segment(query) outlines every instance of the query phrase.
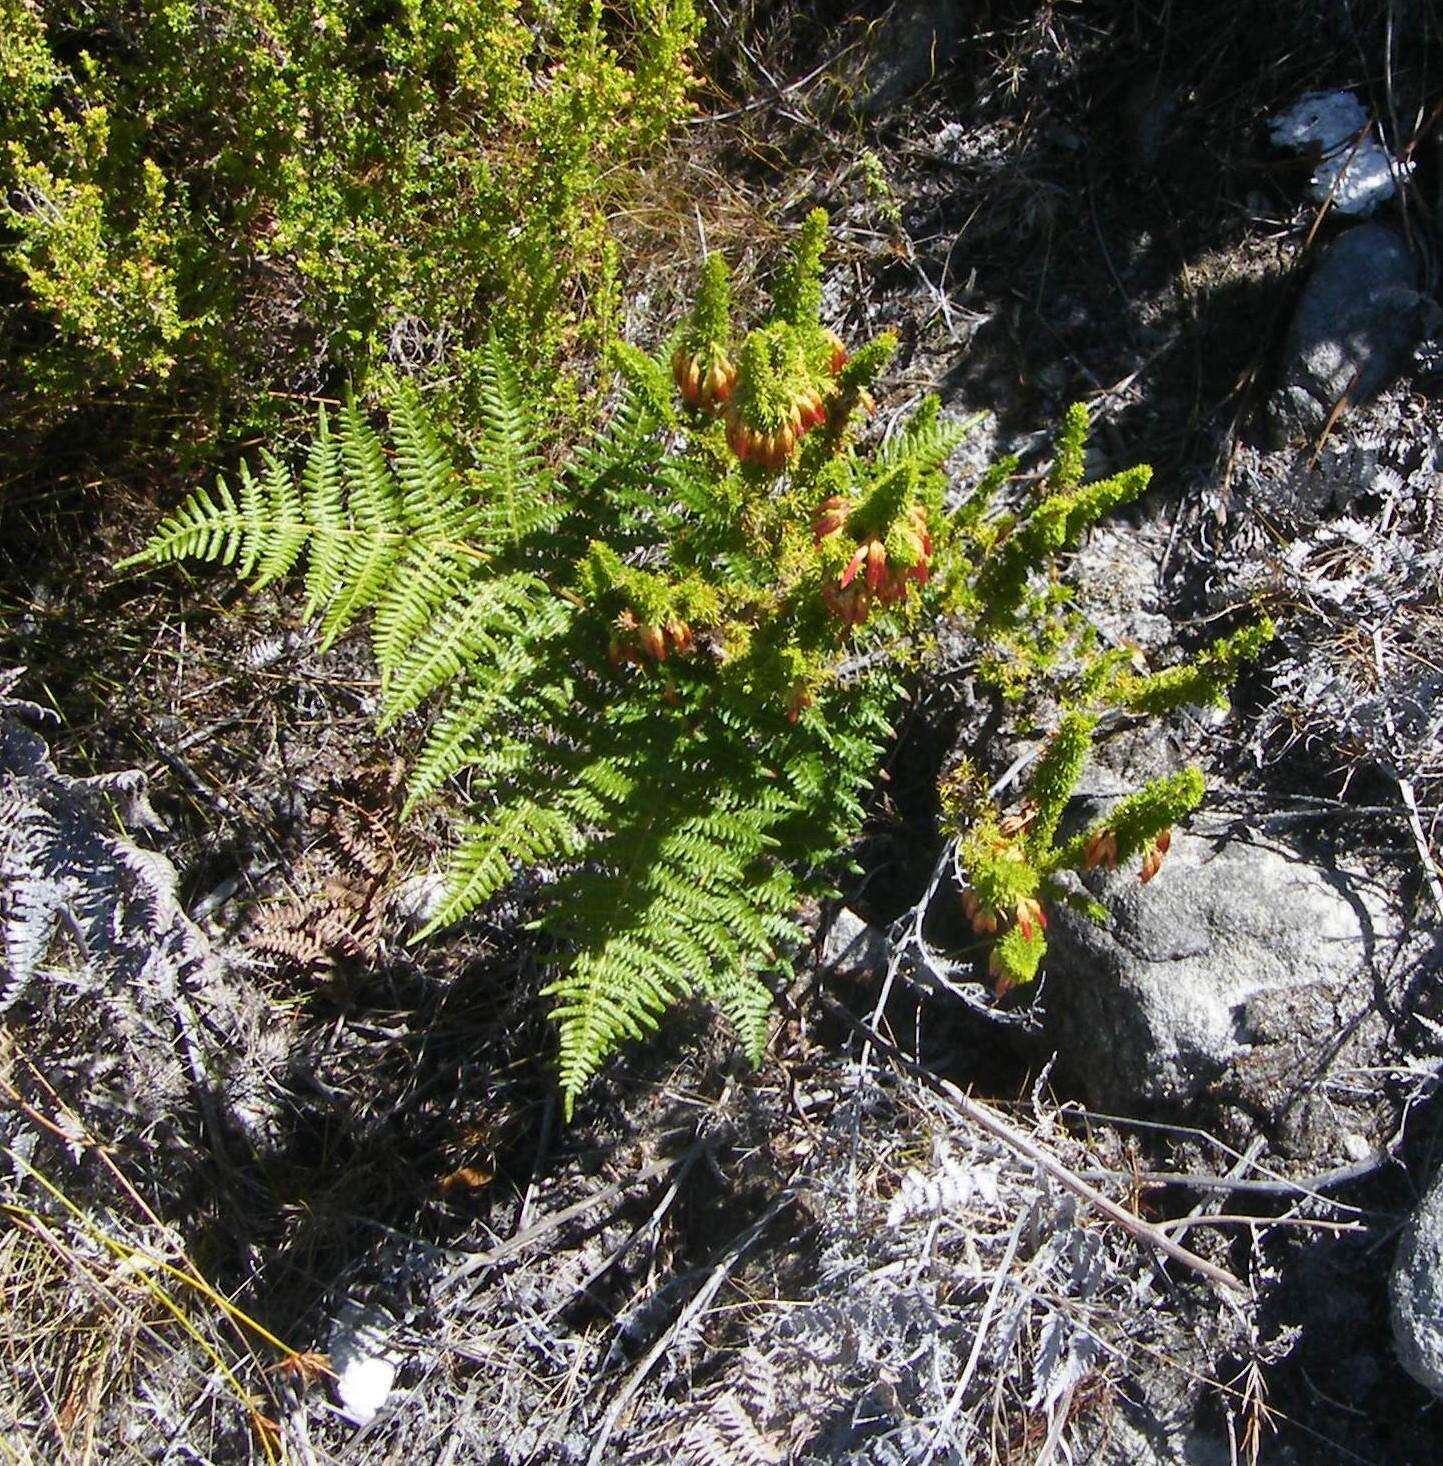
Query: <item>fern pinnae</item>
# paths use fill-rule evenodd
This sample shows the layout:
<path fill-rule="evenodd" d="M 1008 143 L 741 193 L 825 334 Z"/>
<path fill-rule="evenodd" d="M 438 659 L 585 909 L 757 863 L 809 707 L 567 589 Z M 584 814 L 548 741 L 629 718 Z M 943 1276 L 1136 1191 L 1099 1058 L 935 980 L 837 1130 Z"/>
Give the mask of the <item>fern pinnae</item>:
<path fill-rule="evenodd" d="M 516 867 L 574 856 L 586 845 L 582 834 L 560 809 L 523 798 L 500 807 L 488 821 L 471 825 L 450 858 L 445 878 L 446 899 L 415 939 L 420 940 L 486 904 L 513 879 Z"/>
<path fill-rule="evenodd" d="M 643 1038 L 667 1009 L 687 995 L 685 987 L 665 953 L 646 939 L 644 913 L 640 931 L 613 921 L 597 929 L 597 945 L 576 955 L 564 975 L 544 990 L 554 1001 L 552 1017 L 559 1027 L 558 1075 L 568 1117 L 577 1097 L 602 1064 L 602 1058 L 626 1040 Z"/>
<path fill-rule="evenodd" d="M 594 495 L 606 492 L 613 486 L 662 461 L 661 430 L 673 420 L 666 402 L 666 373 L 660 361 L 630 346 L 613 347 L 613 356 L 621 378 L 621 386 L 607 422 L 579 449 L 571 469 L 571 477 L 583 494 Z"/>
<path fill-rule="evenodd" d="M 259 525 L 253 522 L 249 525 L 223 476 L 218 476 L 213 491 L 202 486 L 193 490 L 172 513 L 163 519 L 142 550 L 120 561 L 116 568 L 121 570 L 188 558 L 231 563 L 247 531 L 259 532 Z"/>
<path fill-rule="evenodd" d="M 332 431 L 329 414 L 323 404 L 319 410 L 317 430 L 308 450 L 300 482 L 303 511 L 310 530 L 306 579 L 306 618 L 313 619 L 333 596 L 344 572 L 346 554 L 349 544 L 349 521 L 343 501 L 343 468 L 338 441 Z"/>
<path fill-rule="evenodd" d="M 262 547 L 255 564 L 253 587 L 257 591 L 287 575 L 306 551 L 311 535 L 305 520 L 304 505 L 290 467 L 268 451 L 263 454 L 265 469 L 263 486 L 272 527 L 268 544 Z"/>
<path fill-rule="evenodd" d="M 530 636 L 515 638 L 501 648 L 493 664 L 466 668 L 465 677 L 430 731 L 412 770 L 404 813 L 407 817 L 449 780 L 478 759 L 482 737 L 509 726 L 524 715 L 535 726 L 546 720 L 543 708 L 525 705 L 534 695 L 526 691 L 549 664 L 554 650 L 565 643 L 574 611 L 564 600 L 555 598 L 542 602 L 529 623 Z"/>
<path fill-rule="evenodd" d="M 975 428 L 985 420 L 985 414 L 979 413 L 961 422 L 940 418 L 938 398 L 929 394 L 906 422 L 880 446 L 873 461 L 878 468 L 897 466 L 910 460 L 924 473 L 940 473 L 950 457 Z"/>
<path fill-rule="evenodd" d="M 341 411 L 340 449 L 344 467 L 346 493 L 351 515 L 351 534 L 337 581 L 321 623 L 321 649 L 329 649 L 360 612 L 370 607 L 384 591 L 406 536 L 396 486 L 380 439 L 352 399 Z"/>
<path fill-rule="evenodd" d="M 396 390 L 389 404 L 390 429 L 395 451 L 392 467 L 401 492 L 401 508 L 406 525 L 426 541 L 465 540 L 474 531 L 475 507 L 469 502 L 451 455 L 426 414 L 414 383 L 404 382 Z"/>
<path fill-rule="evenodd" d="M 700 985 L 701 991 L 715 1003 L 737 1034 L 749 1061 L 754 1064 L 761 1064 L 768 1038 L 774 999 L 771 989 L 761 978 L 742 968 L 732 966 L 716 969 L 706 975 Z"/>
<path fill-rule="evenodd" d="M 542 460 L 536 446 L 537 430 L 534 415 L 507 352 L 497 336 L 492 332 L 481 354 L 479 413 L 481 427 L 475 447 L 479 489 L 485 501 L 492 534 L 515 547 L 547 517 L 549 486 L 540 472 Z"/>
<path fill-rule="evenodd" d="M 260 480 L 252 473 L 248 463 L 242 460 L 238 466 L 240 516 L 247 524 L 260 525 L 268 518 L 268 496 Z M 243 534 L 238 542 L 234 556 L 227 556 L 227 564 L 233 557 L 238 578 L 250 581 L 265 542 L 261 534 Z"/>
<path fill-rule="evenodd" d="M 415 645 L 450 605 L 462 600 L 482 569 L 477 561 L 457 553 L 451 545 L 424 540 L 409 542 L 397 557 L 395 569 L 374 607 L 371 628 L 372 641 L 384 693 L 389 694 L 393 679 Z"/>
<path fill-rule="evenodd" d="M 386 729 L 475 661 L 495 658 L 506 641 L 526 635 L 525 620 L 538 601 L 552 595 L 545 584 L 528 575 L 521 573 L 495 580 L 476 582 L 466 586 L 464 596 L 455 597 L 416 638 L 406 655 L 392 668 L 379 724 Z"/>

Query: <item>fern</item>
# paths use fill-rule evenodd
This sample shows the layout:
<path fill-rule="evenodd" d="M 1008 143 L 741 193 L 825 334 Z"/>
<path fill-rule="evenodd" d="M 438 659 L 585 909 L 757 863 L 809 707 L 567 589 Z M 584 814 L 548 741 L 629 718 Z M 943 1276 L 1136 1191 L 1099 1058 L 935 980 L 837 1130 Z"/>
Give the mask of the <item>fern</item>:
<path fill-rule="evenodd" d="M 568 456 L 547 449 L 538 412 L 496 338 L 483 350 L 479 419 L 469 445 L 448 445 L 413 386 L 386 383 L 382 432 L 354 400 L 319 420 L 297 479 L 275 456 L 188 497 L 126 566 L 189 558 L 221 560 L 262 586 L 305 564 L 305 604 L 324 646 L 365 620 L 381 679 L 384 728 L 434 707 L 411 771 L 406 814 L 450 788 L 462 791 L 467 811 L 426 936 L 509 893 L 522 900 L 548 964 L 567 1111 L 609 1053 L 649 1033 L 675 1003 L 701 996 L 724 1012 L 754 1060 L 766 1044 L 771 987 L 802 940 L 796 912 L 829 889 L 839 855 L 857 835 L 901 687 L 901 658 L 939 609 L 961 609 L 998 656 L 1041 666 L 1058 640 L 1052 603 L 1032 587 L 1093 519 L 1146 484 L 1145 470 L 1081 484 L 1086 415 L 1070 415 L 1050 491 L 1017 522 L 989 518 L 992 498 L 1013 465 L 1003 464 L 972 498 L 950 494 L 945 464 L 965 433 L 929 398 L 876 453 L 858 445 L 872 388 L 896 344 L 884 336 L 851 352 L 819 320 L 825 216 L 815 213 L 779 279 L 777 310 L 734 343 L 725 268 L 709 260 L 696 310 L 659 355 L 617 346 L 612 408 L 592 438 Z M 986 814 L 978 876 L 993 911 L 1028 911 L 1061 857 L 1053 840 L 1094 720 L 1079 711 L 1038 767 L 1035 833 L 1004 861 L 1001 819 Z M 1152 702 L 1181 688 L 1178 678 L 1142 685 L 1108 661 L 1083 679 L 1093 701 Z M 1227 644 L 1204 666 L 1214 691 L 1247 649 Z M 1035 963 L 1037 943 L 1029 932 L 1003 931 L 997 945 Z M 1151 806 L 1122 815 L 1129 849 L 1146 836 Z"/>

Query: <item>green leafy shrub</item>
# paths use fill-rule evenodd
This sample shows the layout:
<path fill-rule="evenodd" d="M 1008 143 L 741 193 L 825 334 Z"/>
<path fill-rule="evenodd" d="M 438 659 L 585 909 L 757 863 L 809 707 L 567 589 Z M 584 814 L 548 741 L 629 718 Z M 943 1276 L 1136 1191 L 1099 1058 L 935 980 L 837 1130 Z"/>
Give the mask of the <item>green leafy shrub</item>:
<path fill-rule="evenodd" d="M 989 795 L 975 769 L 966 760 L 941 787 L 944 823 L 958 844 L 956 868 L 964 875 L 963 906 L 975 935 L 990 942 L 988 966 L 999 994 L 1034 981 L 1046 950 L 1047 907 L 1067 897 L 1058 879 L 1064 872 L 1116 867 L 1140 856 L 1142 882 L 1154 878 L 1170 845 L 1171 828 L 1200 804 L 1204 779 L 1196 768 L 1157 778 L 1118 804 L 1089 830 L 1058 842 L 1059 825 L 1081 777 L 1100 721 L 1107 715 L 1157 716 L 1188 705 L 1227 706 L 1226 693 L 1243 664 L 1260 656 L 1275 632 L 1267 618 L 1220 639 L 1187 662 L 1155 672 L 1138 671 L 1130 648 L 1100 649 L 1094 628 L 1071 608 L 1072 590 L 1054 576 L 1039 574 L 1084 528 L 1146 488 L 1152 471 L 1145 465 L 1084 485 L 1084 461 L 1090 422 L 1085 404 L 1071 406 L 1056 440 L 1052 467 L 1021 511 L 976 518 L 988 506 L 986 493 L 975 494 L 969 505 L 980 564 L 959 602 L 977 630 L 981 671 L 1005 698 L 1019 702 L 1030 694 L 1059 708 L 1055 730 L 1032 765 L 1017 807 L 1005 813 Z M 1010 459 L 994 467 L 993 477 L 1016 468 Z M 1106 916 L 1100 907 L 1086 903 L 1094 919 Z"/>
<path fill-rule="evenodd" d="M 55 408 L 122 388 L 134 395 L 181 389 L 244 414 L 267 388 L 296 386 L 322 361 L 360 377 L 392 347 L 424 355 L 444 345 L 462 398 L 479 382 L 486 331 L 495 329 L 524 366 L 548 361 L 585 320 L 582 303 L 608 275 L 603 212 L 625 185 L 628 170 L 684 110 L 697 20 L 692 0 L 568 0 L 527 8 L 508 0 L 318 0 L 295 6 L 275 0 L 137 0 L 102 8 L 72 0 L 0 0 L 0 249 L 15 297 L 7 349 L 22 359 L 30 391 Z"/>
<path fill-rule="evenodd" d="M 1025 516 L 999 516 L 992 501 L 1003 473 L 989 474 L 971 495 L 949 498 L 945 464 L 966 429 L 943 421 L 931 397 L 877 449 L 860 447 L 857 432 L 895 342 L 885 335 L 851 353 L 818 319 L 826 215 L 815 212 L 775 284 L 773 313 L 737 340 L 722 261 L 708 259 L 694 313 L 657 357 L 617 344 L 620 391 L 602 428 L 558 469 L 539 450 L 535 410 L 497 338 L 483 348 L 480 426 L 464 459 L 446 448 L 412 386 L 389 392 L 389 449 L 354 401 L 320 424 L 298 476 L 277 458 L 190 497 L 129 564 L 193 557 L 225 561 L 261 585 L 305 562 L 306 603 L 327 645 L 366 613 L 381 677 L 383 727 L 441 699 L 410 777 L 411 808 L 458 781 L 467 786 L 468 827 L 453 855 L 433 931 L 491 900 L 526 870 L 542 871 L 528 897 L 552 956 L 561 1081 L 569 1105 L 609 1052 L 652 1029 L 666 1007 L 695 994 L 717 1002 L 755 1056 L 764 1042 L 771 993 L 762 976 L 782 970 L 800 942 L 798 908 L 829 887 L 829 871 L 858 830 L 905 664 L 940 611 L 961 611 L 988 645 L 998 636 L 1040 676 L 1064 613 L 1050 584 L 1056 555 L 1099 514 L 1146 482 L 1135 472 L 1087 486 L 1062 481 Z M 1040 853 L 1051 836 L 1084 731 L 1074 716 L 1033 783 L 1054 793 L 1033 826 Z M 1112 668 L 1093 659 L 1086 690 L 1098 696 Z M 1018 908 L 999 874 L 990 909 Z"/>

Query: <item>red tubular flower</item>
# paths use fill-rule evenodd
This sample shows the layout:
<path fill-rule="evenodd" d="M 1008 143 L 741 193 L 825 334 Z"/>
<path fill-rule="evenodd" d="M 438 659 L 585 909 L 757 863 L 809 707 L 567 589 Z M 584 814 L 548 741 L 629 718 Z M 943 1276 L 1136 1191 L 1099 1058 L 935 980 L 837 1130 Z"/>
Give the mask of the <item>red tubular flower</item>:
<path fill-rule="evenodd" d="M 642 650 L 653 660 L 659 663 L 665 661 L 667 656 L 667 649 L 665 636 L 661 628 L 653 623 L 646 623 L 639 629 L 638 636 Z"/>
<path fill-rule="evenodd" d="M 1145 884 L 1155 877 L 1162 865 L 1164 857 L 1170 847 L 1171 841 L 1171 828 L 1162 831 L 1144 854 L 1140 875 L 1141 884 Z"/>
<path fill-rule="evenodd" d="M 694 644 L 693 632 L 688 623 L 679 618 L 673 618 L 665 624 L 664 633 L 670 650 L 683 655 L 691 651 Z"/>
<path fill-rule="evenodd" d="M 1047 925 L 1045 913 L 1040 903 L 1035 898 L 1023 897 L 1017 901 L 1015 912 L 1017 924 L 1024 938 L 1030 941 L 1033 937 L 1036 930 L 1045 930 Z"/>
<path fill-rule="evenodd" d="M 999 925 L 997 915 L 984 905 L 973 889 L 969 888 L 962 893 L 963 908 L 974 934 L 979 936 L 995 934 Z"/>
<path fill-rule="evenodd" d="M 849 564 L 837 583 L 842 590 L 850 586 L 857 573 L 868 557 L 869 545 L 865 543 L 858 547 Z"/>
<path fill-rule="evenodd" d="M 813 526 L 814 542 L 819 545 L 825 539 L 838 532 L 845 524 L 852 510 L 851 502 L 843 495 L 833 495 L 822 502 L 814 513 Z"/>
<path fill-rule="evenodd" d="M 732 392 L 736 378 L 736 368 L 723 351 L 716 347 L 706 348 L 700 353 L 688 352 L 685 347 L 678 347 L 671 359 L 673 376 L 684 403 L 689 409 L 719 415 Z"/>
<path fill-rule="evenodd" d="M 885 549 L 881 540 L 874 538 L 866 545 L 867 585 L 870 591 L 876 593 L 882 585 L 887 573 L 887 565 Z"/>
<path fill-rule="evenodd" d="M 703 404 L 712 413 L 718 413 L 730 397 L 736 381 L 736 368 L 723 352 L 718 351 L 714 356 L 702 388 Z"/>
<path fill-rule="evenodd" d="M 809 388 L 801 403 L 802 418 L 805 430 L 809 431 L 820 426 L 826 421 L 827 415 L 826 403 L 821 394 L 814 388 Z"/>

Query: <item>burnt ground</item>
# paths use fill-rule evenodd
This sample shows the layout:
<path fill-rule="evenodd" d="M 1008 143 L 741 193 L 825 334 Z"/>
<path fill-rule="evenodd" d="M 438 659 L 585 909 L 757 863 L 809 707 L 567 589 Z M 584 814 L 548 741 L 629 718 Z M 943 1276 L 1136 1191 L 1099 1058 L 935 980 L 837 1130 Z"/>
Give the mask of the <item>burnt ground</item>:
<path fill-rule="evenodd" d="M 1212 1193 L 1143 1176 L 1312 1177 L 1337 1165 L 1336 1135 L 1291 1152 L 1263 1108 L 1219 1091 L 1182 1110 L 1098 1116 L 1034 1042 L 945 997 L 804 962 L 762 1069 L 746 1072 L 704 1013 L 678 1014 L 657 1041 L 616 1061 L 563 1127 L 551 1085 L 540 979 L 513 910 L 499 910 L 424 948 L 406 947 L 406 876 L 425 867 L 442 831 L 397 827 L 395 777 L 419 728 L 376 739 L 371 670 L 353 642 L 320 657 L 288 591 L 252 597 L 206 570 L 118 578 L 111 570 L 198 469 L 114 475 L 103 425 L 36 448 L 51 477 L 28 476 L 0 505 L 0 665 L 27 668 L 15 691 L 59 714 L 46 739 L 68 774 L 143 769 L 163 829 L 144 838 L 179 870 L 178 896 L 258 1006 L 255 1128 L 218 1146 L 198 1115 L 88 1112 L 76 1036 L 124 1066 L 69 1010 L 26 997 L 7 1016 L 3 1081 L 39 1118 L 47 1176 L 100 1223 L 66 1254 L 19 1211 L 3 1257 L 15 1402 L 0 1398 L 0 1439 L 23 1460 L 417 1460 L 921 1460 L 941 1419 L 973 1421 L 971 1460 L 1044 1461 L 1070 1441 L 1074 1459 L 1427 1462 L 1443 1453 L 1440 1407 L 1393 1360 L 1385 1279 L 1399 1229 L 1438 1161 L 1436 969 L 1409 980 L 1410 1011 L 1340 1080 L 1360 1091 L 1339 1110 L 1379 1150 L 1321 1205 L 1283 1181 L 1228 1198 L 1235 1223 L 1187 1226 L 1182 1240 L 1248 1285 L 1241 1306 L 1080 1210 L 967 1124 L 947 1092 L 861 1044 L 852 1020 L 877 1023 L 936 1077 L 976 1093 L 1140 1215 L 1160 1222 L 1200 1210 Z M 819 201 L 832 211 L 838 247 L 828 302 L 849 336 L 891 326 L 904 342 L 888 386 L 893 404 L 934 389 L 953 413 L 988 413 L 962 470 L 1011 449 L 1035 466 L 1066 403 L 1085 396 L 1100 422 L 1098 467 L 1152 461 L 1156 486 L 1122 529 L 1159 564 L 1151 603 L 1174 647 L 1203 636 L 1240 453 L 1267 445 L 1265 407 L 1302 280 L 1342 223 L 1305 197 L 1306 169 L 1266 146 L 1265 118 L 1311 88 L 1352 87 L 1387 119 L 1418 165 L 1406 204 L 1425 262 L 1437 251 L 1439 21 L 1426 5 L 997 4 L 911 8 L 952 37 L 903 89 L 874 101 L 879 61 L 928 47 L 906 7 L 748 5 L 712 15 L 701 112 L 616 225 L 645 309 L 629 326 L 643 338 L 670 319 L 706 242 L 738 259 L 743 297 L 789 225 Z M 1265 668 L 1240 688 L 1234 720 L 1199 736 L 1220 816 L 1277 821 L 1316 860 L 1361 859 L 1420 931 L 1433 918 L 1395 780 L 1354 748 L 1317 732 L 1257 742 L 1273 693 Z M 962 748 L 999 773 L 1025 737 L 943 667 L 922 676 L 876 802 L 845 903 L 884 925 L 919 899 L 937 849 L 934 777 Z M 156 1291 L 94 1241 L 98 1231 L 162 1251 L 163 1221 L 209 1285 L 291 1347 L 335 1350 L 334 1320 L 361 1312 L 397 1354 L 399 1395 L 358 1433 L 190 1283 Z M 918 1221 L 896 1200 L 961 1169 L 970 1234 Z M 1100 1345 L 1063 1370 L 1050 1319 L 1085 1320 Z M 1434 381 L 1418 369 L 1393 389 L 1400 409 L 1435 414 Z M 947 1390 L 976 1339 L 976 1364 L 950 1414 Z M 57 1142 L 75 1112 L 102 1147 Z M 1109 1281 L 1085 1285 L 1075 1256 L 1096 1251 Z"/>

